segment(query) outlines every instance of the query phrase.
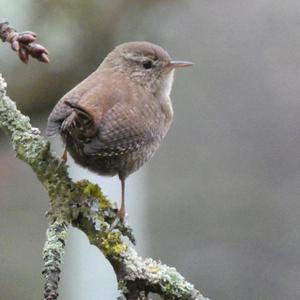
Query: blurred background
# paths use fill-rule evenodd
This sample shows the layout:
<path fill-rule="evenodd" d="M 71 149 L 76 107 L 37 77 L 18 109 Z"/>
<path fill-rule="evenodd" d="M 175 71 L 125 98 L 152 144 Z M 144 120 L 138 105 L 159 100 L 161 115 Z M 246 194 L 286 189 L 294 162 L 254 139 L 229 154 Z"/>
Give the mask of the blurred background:
<path fill-rule="evenodd" d="M 120 0 L 50 0 L 0 0 L 0 16 L 6 19 L 20 31 L 31 30 L 39 33 L 39 42 L 49 48 L 51 64 L 46 65 L 32 61 L 28 66 L 19 62 L 16 55 L 4 44 L 0 44 L 0 70 L 7 80 L 9 96 L 16 101 L 23 112 L 30 115 L 33 123 L 44 131 L 48 114 L 58 99 L 94 70 L 112 48 L 125 41 L 146 40 L 156 43 L 167 49 L 173 58 L 194 61 L 195 67 L 177 72 L 172 93 L 175 115 L 173 126 L 157 154 L 143 169 L 129 178 L 127 196 L 129 222 L 134 229 L 138 242 L 137 249 L 141 255 L 153 257 L 175 267 L 205 295 L 213 300 L 300 300 L 300 77 L 300 2 L 296 0 L 225 0 L 162 0 L 158 1 Z M 47 222 L 44 214 L 48 207 L 47 195 L 28 166 L 17 160 L 6 136 L 0 135 L 0 280 L 1 300 L 30 300 L 41 299 L 43 280 L 41 275 L 42 261 L 41 256 Z M 88 244 L 86 236 L 72 229 L 66 252 L 60 292 L 62 300 L 83 300 L 114 299 L 118 296 L 116 281 L 111 268 L 99 252 Z M 112 200 L 119 202 L 120 190 L 118 179 L 104 179 L 77 167 L 71 162 L 70 171 L 73 179 L 88 178 L 100 184 Z M 52 142 L 57 153 L 63 153 L 58 139 Z"/>

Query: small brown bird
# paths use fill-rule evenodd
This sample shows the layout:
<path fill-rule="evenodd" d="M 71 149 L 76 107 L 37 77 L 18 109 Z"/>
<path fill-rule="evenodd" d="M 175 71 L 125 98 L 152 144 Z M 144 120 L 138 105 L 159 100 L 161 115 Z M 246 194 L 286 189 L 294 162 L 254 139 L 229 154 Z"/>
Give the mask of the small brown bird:
<path fill-rule="evenodd" d="M 66 148 L 63 157 L 66 161 L 67 150 L 78 164 L 98 174 L 111 176 L 118 175 L 121 181 L 122 191 L 121 206 L 118 213 L 119 218 L 123 221 L 125 214 L 125 178 L 138 169 L 153 156 L 170 127 L 173 115 L 172 105 L 170 95 L 175 68 L 191 66 L 193 63 L 182 61 L 173 61 L 167 52 L 160 47 L 148 42 L 128 42 L 120 45 L 110 52 L 95 72 L 89 76 L 64 96 L 55 106 L 48 119 L 47 132 L 48 137 L 60 133 Z"/>

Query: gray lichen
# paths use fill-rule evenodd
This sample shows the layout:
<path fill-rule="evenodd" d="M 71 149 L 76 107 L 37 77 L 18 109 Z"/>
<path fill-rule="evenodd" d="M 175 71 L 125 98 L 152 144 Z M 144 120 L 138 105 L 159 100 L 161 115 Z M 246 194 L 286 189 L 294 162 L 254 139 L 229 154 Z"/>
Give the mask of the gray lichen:
<path fill-rule="evenodd" d="M 44 269 L 42 273 L 45 278 L 44 293 L 44 300 L 53 300 L 58 299 L 58 285 L 60 280 L 61 266 L 65 246 L 68 233 L 68 224 L 62 220 L 58 219 L 49 226 L 46 234 L 47 238 L 44 247 L 43 253 Z"/>
<path fill-rule="evenodd" d="M 137 255 L 136 251 L 132 248 L 129 248 L 123 256 L 124 260 L 125 272 L 124 280 L 131 282 L 143 280 L 150 286 L 149 290 L 152 291 L 152 287 L 156 287 L 153 289 L 165 298 L 163 299 L 180 299 L 184 300 L 193 299 L 202 300 L 207 299 L 202 296 L 199 291 L 195 290 L 194 286 L 185 280 L 183 276 L 178 273 L 176 269 L 149 258 L 143 259 Z"/>
<path fill-rule="evenodd" d="M 86 180 L 75 183 L 70 179 L 66 166 L 50 151 L 50 144 L 40 135 L 40 131 L 36 128 L 31 127 L 29 118 L 23 115 L 16 107 L 15 103 L 6 96 L 6 84 L 0 73 L 0 127 L 10 136 L 13 148 L 18 158 L 29 164 L 47 191 L 50 199 L 51 208 L 48 214 L 49 226 L 47 233 L 47 238 L 44 249 L 44 260 L 45 264 L 43 272 L 45 279 L 44 299 L 48 300 L 57 299 L 58 295 L 57 291 L 62 259 L 67 232 L 68 223 L 84 231 L 89 239 L 90 243 L 99 248 L 114 268 L 118 281 L 124 299 L 147 299 L 150 292 L 159 294 L 163 299 L 176 300 L 206 300 L 203 296 L 174 269 L 150 258 L 144 259 L 138 256 L 135 250 L 125 242 L 125 237 L 134 242 L 132 231 L 129 227 L 122 223 L 112 226 L 116 217 L 116 209 L 102 192 L 98 186 Z"/>

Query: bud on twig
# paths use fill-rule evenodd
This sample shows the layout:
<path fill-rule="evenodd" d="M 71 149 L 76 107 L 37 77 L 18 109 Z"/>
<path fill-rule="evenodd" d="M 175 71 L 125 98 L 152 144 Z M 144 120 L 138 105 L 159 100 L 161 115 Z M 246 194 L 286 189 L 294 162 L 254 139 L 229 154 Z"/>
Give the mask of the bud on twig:
<path fill-rule="evenodd" d="M 45 47 L 39 44 L 35 43 L 37 36 L 37 34 L 31 31 L 25 31 L 20 33 L 16 31 L 13 27 L 9 25 L 9 23 L 2 19 L 0 19 L 0 37 L 3 42 L 7 42 L 11 44 L 11 48 L 18 53 L 21 61 L 27 64 L 29 60 L 29 56 L 30 56 L 42 62 L 47 63 L 49 62 L 48 51 Z"/>

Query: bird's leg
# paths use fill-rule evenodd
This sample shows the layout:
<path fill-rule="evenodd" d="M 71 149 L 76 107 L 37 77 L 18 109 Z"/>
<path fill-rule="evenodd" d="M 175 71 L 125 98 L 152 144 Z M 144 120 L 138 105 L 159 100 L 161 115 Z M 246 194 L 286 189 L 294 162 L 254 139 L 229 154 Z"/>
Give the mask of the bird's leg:
<path fill-rule="evenodd" d="M 58 171 L 67 161 L 67 150 L 65 146 L 64 150 L 63 155 L 62 155 L 58 164 L 57 169 Z"/>
<path fill-rule="evenodd" d="M 67 158 L 68 158 L 67 154 L 67 150 L 65 146 L 63 154 L 61 157 L 62 162 L 65 163 L 67 162 Z"/>
<path fill-rule="evenodd" d="M 119 219 L 120 219 L 121 222 L 123 222 L 125 217 L 125 179 L 120 179 L 121 181 L 121 206 L 119 210 L 118 209 L 118 214 L 117 214 Z"/>
<path fill-rule="evenodd" d="M 110 231 L 111 231 L 117 227 L 117 226 L 120 222 L 123 223 L 125 218 L 125 179 L 121 179 L 120 177 L 121 183 L 121 191 L 122 189 L 121 195 L 122 193 L 121 200 L 121 204 L 120 208 L 117 213 L 117 217 L 115 219 L 112 223 L 110 227 Z"/>

